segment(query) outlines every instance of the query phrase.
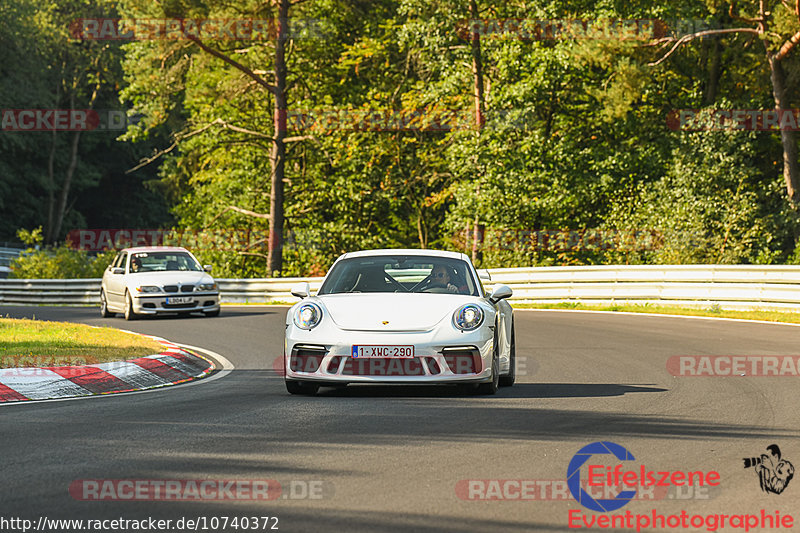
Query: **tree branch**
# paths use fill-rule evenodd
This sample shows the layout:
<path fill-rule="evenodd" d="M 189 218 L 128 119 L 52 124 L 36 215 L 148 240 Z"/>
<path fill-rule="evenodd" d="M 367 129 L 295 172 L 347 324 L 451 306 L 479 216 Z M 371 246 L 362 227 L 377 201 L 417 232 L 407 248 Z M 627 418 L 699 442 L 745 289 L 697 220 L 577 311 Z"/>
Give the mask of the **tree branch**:
<path fill-rule="evenodd" d="M 750 18 L 744 17 L 734 13 L 735 2 L 732 2 L 729 6 L 729 15 L 732 19 L 750 23 L 763 23 L 763 18 Z"/>
<path fill-rule="evenodd" d="M 778 52 L 774 56 L 774 60 L 780 61 L 784 59 L 794 48 L 800 41 L 800 31 L 798 31 L 782 45 Z"/>
<path fill-rule="evenodd" d="M 265 88 L 273 94 L 276 92 L 276 87 L 269 83 L 247 67 L 224 54 L 208 46 L 198 38 L 191 35 L 187 37 L 203 50 L 227 63 L 244 73 L 251 78 L 257 83 Z"/>
<path fill-rule="evenodd" d="M 731 29 L 707 30 L 686 35 L 677 40 L 672 48 L 658 60 L 647 65 L 650 66 L 656 66 L 663 62 L 675 52 L 680 46 L 689 42 L 695 39 L 712 35 L 728 34 L 733 33 L 745 33 L 760 34 L 759 30 L 751 28 L 733 28 Z"/>
<path fill-rule="evenodd" d="M 239 133 L 243 133 L 257 137 L 274 141 L 274 137 L 270 135 L 237 126 L 232 125 L 221 119 L 219 117 L 213 121 L 198 129 L 184 134 L 177 134 L 173 143 L 167 148 L 159 151 L 150 157 L 143 160 L 136 166 L 126 171 L 125 174 L 129 174 L 146 166 L 153 162 L 162 156 L 172 151 L 183 141 L 204 132 L 214 126 L 219 126 Z M 283 140 L 286 143 L 298 142 L 308 140 L 314 140 L 313 136 L 305 135 L 307 136 L 300 136 L 288 137 Z"/>
<path fill-rule="evenodd" d="M 260 257 L 266 259 L 268 259 L 268 255 L 254 252 L 248 252 L 238 251 L 237 253 L 240 255 L 253 256 Z"/>
<path fill-rule="evenodd" d="M 257 218 L 268 219 L 270 218 L 270 214 L 257 213 L 252 211 L 235 206 L 230 205 L 225 209 L 235 211 L 245 215 L 252 216 Z"/>
<path fill-rule="evenodd" d="M 174 150 L 179 144 L 183 140 L 190 138 L 207 130 L 213 126 L 222 122 L 221 119 L 217 119 L 201 128 L 185 134 L 177 134 L 173 143 L 166 149 L 158 151 L 152 156 L 143 160 L 139 164 L 125 172 L 126 175 L 146 166 L 162 156 Z"/>

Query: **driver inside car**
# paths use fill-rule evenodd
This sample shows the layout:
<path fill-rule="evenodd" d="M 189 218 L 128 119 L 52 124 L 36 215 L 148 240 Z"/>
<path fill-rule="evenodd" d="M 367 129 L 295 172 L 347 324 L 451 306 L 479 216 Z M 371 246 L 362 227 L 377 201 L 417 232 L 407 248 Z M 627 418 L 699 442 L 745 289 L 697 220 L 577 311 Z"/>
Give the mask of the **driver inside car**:
<path fill-rule="evenodd" d="M 435 265 L 431 272 L 431 282 L 429 286 L 431 288 L 445 289 L 449 292 L 456 293 L 463 293 L 466 287 L 459 287 L 454 284 L 450 271 L 445 265 Z"/>

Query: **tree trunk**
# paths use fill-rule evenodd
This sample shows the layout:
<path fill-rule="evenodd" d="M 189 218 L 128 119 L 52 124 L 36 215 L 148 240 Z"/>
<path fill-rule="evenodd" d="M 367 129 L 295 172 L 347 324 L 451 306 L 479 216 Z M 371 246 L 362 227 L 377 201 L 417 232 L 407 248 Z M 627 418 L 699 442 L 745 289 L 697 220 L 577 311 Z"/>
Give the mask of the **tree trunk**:
<path fill-rule="evenodd" d="M 480 40 L 479 32 L 473 32 L 471 36 L 471 49 L 473 60 L 473 76 L 474 80 L 473 91 L 475 114 L 475 123 L 476 129 L 480 132 L 485 122 L 485 101 Z M 473 239 L 471 256 L 473 263 L 477 263 L 482 260 L 482 252 L 480 248 L 482 244 L 483 226 L 479 224 L 479 220 L 476 215 L 473 225 Z M 470 0 L 469 4 L 470 16 L 471 21 L 479 19 L 479 12 L 476 0 Z M 476 171 L 478 166 L 476 161 Z"/>
<path fill-rule="evenodd" d="M 70 161 L 60 193 L 54 223 L 51 243 L 55 241 L 60 235 L 64 219 L 67 209 L 67 203 L 71 186 L 72 179 L 77 166 L 79 141 L 81 136 L 81 131 L 75 131 L 73 135 L 70 153 Z"/>
<path fill-rule="evenodd" d="M 54 226 L 55 202 L 55 188 L 54 165 L 55 154 L 56 150 L 57 134 L 53 128 L 51 146 L 48 160 L 47 179 L 48 177 L 47 188 L 47 204 L 48 208 L 47 215 L 47 224 L 45 229 L 44 244 L 51 244 L 54 240 L 53 234 Z"/>
<path fill-rule="evenodd" d="M 706 105 L 712 105 L 716 100 L 719 87 L 719 83 L 721 67 L 721 52 L 720 39 L 710 39 L 710 46 L 708 46 L 709 59 L 708 60 L 708 80 L 704 97 L 704 101 Z"/>
<path fill-rule="evenodd" d="M 787 194 L 792 204 L 796 204 L 798 200 L 798 149 L 794 131 L 788 128 L 781 128 L 781 138 L 783 149 L 783 173 Z M 786 98 L 785 85 L 785 75 L 780 61 L 768 54 L 775 109 L 779 114 L 789 109 Z"/>
<path fill-rule="evenodd" d="M 274 275 L 282 270 L 282 251 L 284 216 L 284 192 L 285 162 L 286 150 L 285 143 L 287 123 L 287 100 L 286 96 L 287 78 L 287 69 L 285 55 L 289 32 L 289 15 L 290 0 L 279 0 L 278 17 L 278 35 L 275 52 L 275 77 L 274 136 L 273 147 L 270 161 L 272 173 L 271 178 L 268 265 L 268 276 Z"/>
<path fill-rule="evenodd" d="M 480 130 L 484 124 L 485 120 L 485 110 L 484 87 L 480 41 L 480 37 L 478 32 L 473 32 L 471 36 L 471 48 L 473 60 L 474 90 L 475 121 L 477 130 Z M 479 13 L 476 0 L 470 0 L 470 19 L 474 20 L 478 19 Z"/>

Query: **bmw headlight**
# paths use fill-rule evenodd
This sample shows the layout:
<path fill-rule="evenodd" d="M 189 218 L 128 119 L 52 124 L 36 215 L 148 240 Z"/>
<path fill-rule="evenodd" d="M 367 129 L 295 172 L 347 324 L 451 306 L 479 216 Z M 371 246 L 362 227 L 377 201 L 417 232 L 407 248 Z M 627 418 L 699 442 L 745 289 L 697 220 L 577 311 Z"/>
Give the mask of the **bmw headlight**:
<path fill-rule="evenodd" d="M 296 326 L 302 329 L 309 330 L 313 329 L 321 321 L 322 313 L 320 307 L 312 303 L 307 303 L 298 307 L 294 314 L 294 322 Z"/>
<path fill-rule="evenodd" d="M 140 286 L 136 287 L 137 292 L 142 293 L 157 293 L 161 292 L 161 291 L 160 287 L 156 286 L 152 286 L 142 285 L 144 286 Z"/>
<path fill-rule="evenodd" d="M 465 331 L 470 331 L 479 327 L 483 323 L 484 314 L 480 307 L 474 304 L 466 304 L 455 311 L 453 318 L 454 325 L 459 329 Z"/>
<path fill-rule="evenodd" d="M 195 292 L 199 292 L 212 291 L 217 289 L 217 284 L 215 283 L 200 283 L 195 286 Z"/>

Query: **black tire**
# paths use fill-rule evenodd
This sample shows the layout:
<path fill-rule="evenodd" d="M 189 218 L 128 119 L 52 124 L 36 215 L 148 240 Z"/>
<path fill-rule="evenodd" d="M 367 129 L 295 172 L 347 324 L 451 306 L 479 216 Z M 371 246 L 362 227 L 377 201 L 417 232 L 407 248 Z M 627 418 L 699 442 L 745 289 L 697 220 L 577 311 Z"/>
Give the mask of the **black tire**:
<path fill-rule="evenodd" d="M 220 309 L 216 309 L 218 310 L 208 312 L 204 312 L 204 316 L 209 317 L 215 317 L 219 316 L 221 310 Z"/>
<path fill-rule="evenodd" d="M 285 380 L 287 390 L 290 394 L 297 395 L 302 395 L 315 396 L 319 388 L 319 384 L 310 383 L 306 382 Z"/>
<path fill-rule="evenodd" d="M 495 328 L 495 338 L 492 362 L 492 380 L 486 383 L 480 383 L 474 392 L 479 395 L 494 395 L 498 389 L 500 376 L 499 371 L 498 345 L 497 325 Z"/>
<path fill-rule="evenodd" d="M 477 391 L 478 385 L 473 383 L 469 383 L 465 384 L 460 384 L 456 385 L 456 389 L 459 394 L 466 395 L 474 395 Z"/>
<path fill-rule="evenodd" d="M 101 303 L 100 311 L 101 317 L 106 318 L 114 317 L 116 313 L 110 312 L 108 309 L 106 296 L 103 290 L 101 289 L 100 297 Z"/>
<path fill-rule="evenodd" d="M 137 319 L 137 316 L 133 309 L 132 300 L 129 293 L 126 290 L 125 297 L 125 312 L 124 314 L 125 320 L 131 321 Z"/>
<path fill-rule="evenodd" d="M 499 386 L 504 387 L 509 387 L 514 385 L 516 373 L 515 364 L 516 357 L 515 342 L 515 332 L 514 323 L 512 319 L 510 355 L 510 366 L 508 374 L 500 377 L 499 382 Z"/>

